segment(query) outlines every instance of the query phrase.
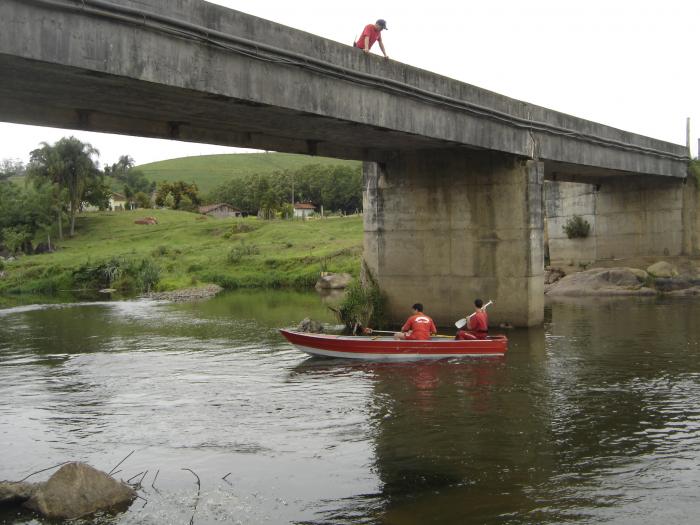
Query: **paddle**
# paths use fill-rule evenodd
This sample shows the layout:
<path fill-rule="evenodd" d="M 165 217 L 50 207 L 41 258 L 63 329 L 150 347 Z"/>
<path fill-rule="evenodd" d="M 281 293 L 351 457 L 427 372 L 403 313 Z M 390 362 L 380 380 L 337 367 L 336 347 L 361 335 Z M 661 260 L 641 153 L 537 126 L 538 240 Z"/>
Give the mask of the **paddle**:
<path fill-rule="evenodd" d="M 471 314 L 466 318 L 462 318 L 455 322 L 455 326 L 459 329 L 463 328 L 467 323 L 469 319 L 474 316 L 476 312 L 475 312 Z M 492 304 L 493 302 L 494 301 L 490 300 L 484 305 L 483 304 L 482 310 L 485 310 L 488 306 Z"/>

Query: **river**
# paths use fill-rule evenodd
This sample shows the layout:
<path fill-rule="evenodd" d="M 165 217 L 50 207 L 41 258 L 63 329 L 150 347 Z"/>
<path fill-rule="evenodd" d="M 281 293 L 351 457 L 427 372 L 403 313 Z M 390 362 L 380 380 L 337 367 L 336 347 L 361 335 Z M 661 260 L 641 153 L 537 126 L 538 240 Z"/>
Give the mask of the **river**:
<path fill-rule="evenodd" d="M 276 291 L 227 293 L 204 303 L 179 304 L 148 301 L 123 301 L 15 307 L 0 310 L 0 479 L 16 480 L 66 460 L 81 460 L 108 472 L 131 452 L 117 470 L 118 479 L 143 478 L 141 495 L 126 512 L 113 516 L 97 516 L 83 523 L 150 524 L 278 523 L 319 524 L 546 524 L 563 523 L 668 524 L 697 522 L 700 500 L 700 302 L 677 299 L 615 299 L 548 303 L 543 328 L 509 331 L 509 352 L 505 358 L 389 364 L 310 359 L 286 343 L 275 330 L 308 316 L 332 322 L 329 312 L 314 294 Z M 0 509 L 0 522 L 15 524 L 39 523 L 33 514 Z M 32 476 L 29 481 L 46 480 L 50 471 Z"/>

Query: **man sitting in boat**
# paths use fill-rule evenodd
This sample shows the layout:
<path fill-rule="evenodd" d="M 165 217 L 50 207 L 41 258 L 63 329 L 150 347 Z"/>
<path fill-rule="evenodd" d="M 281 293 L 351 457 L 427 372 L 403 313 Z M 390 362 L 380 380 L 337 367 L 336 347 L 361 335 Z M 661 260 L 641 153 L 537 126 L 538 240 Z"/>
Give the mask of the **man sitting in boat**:
<path fill-rule="evenodd" d="M 420 303 L 416 303 L 412 307 L 414 313 L 406 322 L 403 326 L 401 332 L 394 334 L 394 339 L 405 340 L 429 340 L 432 335 L 437 334 L 437 330 L 432 319 L 423 313 L 423 305 Z"/>
<path fill-rule="evenodd" d="M 469 316 L 467 318 L 466 330 L 458 330 L 456 337 L 457 340 L 477 339 L 487 339 L 488 335 L 488 317 L 486 312 L 483 308 L 483 301 L 479 299 L 474 300 L 475 312 Z"/>

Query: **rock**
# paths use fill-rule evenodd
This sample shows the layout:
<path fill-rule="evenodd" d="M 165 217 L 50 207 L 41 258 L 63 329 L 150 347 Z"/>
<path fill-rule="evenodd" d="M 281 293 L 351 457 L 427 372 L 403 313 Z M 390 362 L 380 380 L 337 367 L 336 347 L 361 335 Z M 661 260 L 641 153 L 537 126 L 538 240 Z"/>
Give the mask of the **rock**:
<path fill-rule="evenodd" d="M 655 288 L 659 291 L 664 292 L 668 292 L 687 289 L 693 286 L 691 282 L 685 279 L 676 277 L 674 278 L 659 278 L 655 279 L 654 284 Z"/>
<path fill-rule="evenodd" d="M 321 323 L 317 321 L 313 320 L 309 318 L 304 318 L 299 324 L 296 329 L 301 332 L 314 333 L 319 333 L 323 332 L 323 327 Z"/>
<path fill-rule="evenodd" d="M 683 297 L 700 296 L 700 286 L 694 286 L 689 288 L 678 290 L 671 291 L 666 294 L 670 296 Z"/>
<path fill-rule="evenodd" d="M 646 271 L 654 277 L 658 277 L 667 278 L 678 276 L 678 273 L 674 266 L 667 262 L 663 261 L 660 261 L 655 263 L 648 267 Z"/>
<path fill-rule="evenodd" d="M 54 519 L 71 519 L 91 514 L 97 511 L 130 504 L 136 496 L 135 490 L 126 484 L 118 481 L 108 475 L 86 464 L 73 462 L 64 465 L 43 484 L 39 485 L 29 500 L 24 503 L 25 507 L 38 512 L 46 517 Z"/>
<path fill-rule="evenodd" d="M 321 276 L 315 285 L 315 288 L 320 289 L 342 289 L 347 287 L 352 280 L 352 276 L 347 273 L 329 273 L 327 274 L 322 274 Z"/>
<path fill-rule="evenodd" d="M 634 274 L 640 282 L 644 282 L 648 279 L 649 275 L 648 272 L 645 271 L 641 269 L 633 268 L 627 268 L 627 270 L 628 270 Z"/>
<path fill-rule="evenodd" d="M 544 281 L 545 285 L 549 285 L 554 283 L 558 281 L 567 274 L 562 270 L 560 268 L 546 267 L 544 274 Z"/>
<path fill-rule="evenodd" d="M 17 504 L 22 503 L 29 499 L 38 487 L 38 484 L 19 482 L 0 482 L 0 506 L 12 504 Z"/>
<path fill-rule="evenodd" d="M 551 296 L 579 296 L 596 295 L 600 296 L 611 295 L 655 295 L 656 291 L 642 286 L 636 274 L 628 268 L 597 268 L 568 275 L 549 287 L 546 293 Z"/>

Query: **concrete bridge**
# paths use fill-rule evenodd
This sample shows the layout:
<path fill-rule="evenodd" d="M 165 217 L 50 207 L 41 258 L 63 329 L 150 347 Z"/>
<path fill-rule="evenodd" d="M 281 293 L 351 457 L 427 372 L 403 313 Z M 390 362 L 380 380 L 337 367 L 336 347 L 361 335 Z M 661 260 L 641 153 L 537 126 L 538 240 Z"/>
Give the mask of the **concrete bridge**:
<path fill-rule="evenodd" d="M 0 5 L 0 121 L 23 123 L 364 160 L 365 259 L 388 296 L 393 317 L 403 319 L 412 303 L 420 300 L 439 323 L 448 324 L 465 311 L 475 296 L 496 300 L 491 319 L 529 327 L 543 320 L 543 180 L 588 182 L 608 196 L 615 219 L 597 236 L 614 244 L 630 234 L 617 226 L 634 217 L 636 240 L 624 250 L 653 249 L 676 255 L 693 248 L 678 197 L 687 174 L 687 150 L 683 147 L 623 131 L 513 99 L 413 67 L 360 53 L 351 47 L 199 0 L 4 0 Z M 643 192 L 643 206 L 616 203 L 637 202 Z M 650 214 L 648 220 L 638 221 L 638 214 Z"/>

